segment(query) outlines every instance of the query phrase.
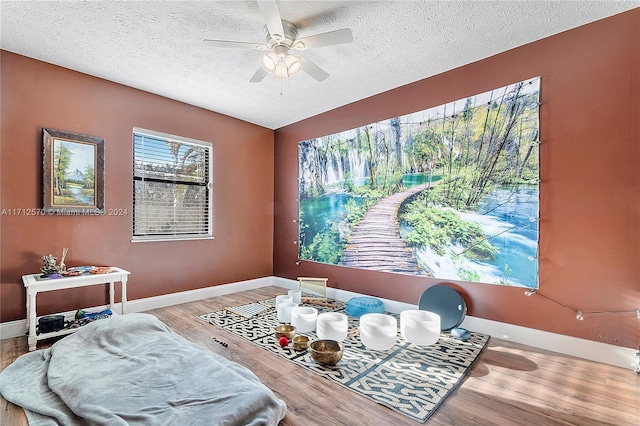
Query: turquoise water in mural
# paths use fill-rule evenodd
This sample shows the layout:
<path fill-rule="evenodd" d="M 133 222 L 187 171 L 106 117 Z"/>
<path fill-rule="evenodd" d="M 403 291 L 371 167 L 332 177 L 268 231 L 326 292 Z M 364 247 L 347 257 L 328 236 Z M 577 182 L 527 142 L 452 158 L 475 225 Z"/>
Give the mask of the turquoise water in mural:
<path fill-rule="evenodd" d="M 352 199 L 359 205 L 363 202 L 362 198 L 345 193 L 329 193 L 322 196 L 313 198 L 304 198 L 300 200 L 300 224 L 305 227 L 303 245 L 311 242 L 316 234 L 328 229 L 328 222 L 338 223 L 345 219 L 347 213 L 346 208 L 347 202 Z M 423 173 L 418 174 L 407 174 L 403 176 L 402 185 L 407 188 L 426 183 L 428 180 L 428 175 Z M 442 177 L 433 175 L 431 179 L 432 182 L 438 181 Z M 357 184 L 363 184 L 368 179 L 363 179 Z"/>
<path fill-rule="evenodd" d="M 520 187 L 515 189 L 502 188 L 493 192 L 481 202 L 476 213 L 460 213 L 464 218 L 479 223 L 490 238 L 491 243 L 499 248 L 496 259 L 490 262 L 483 262 L 467 260 L 461 261 L 455 256 L 440 256 L 427 249 L 419 254 L 422 261 L 437 278 L 461 280 L 457 272 L 461 267 L 479 274 L 481 282 L 511 284 L 534 288 L 538 287 L 537 253 L 538 249 L 538 187 Z M 363 201 L 359 198 L 345 193 L 334 193 L 315 198 L 300 199 L 300 221 L 304 229 L 304 238 L 303 245 L 311 242 L 316 233 L 326 230 L 329 222 L 338 223 L 345 219 L 347 202 L 352 199 L 359 203 Z M 407 188 L 427 182 L 427 174 L 414 174 L 403 177 L 403 185 Z M 438 181 L 440 176 L 432 177 L 432 181 Z M 455 255 L 455 247 L 451 252 Z"/>
<path fill-rule="evenodd" d="M 322 232 L 328 229 L 331 222 L 338 223 L 344 220 L 347 214 L 346 207 L 348 200 L 353 199 L 358 204 L 362 204 L 362 199 L 345 193 L 330 193 L 319 197 L 311 198 L 304 198 L 300 200 L 300 220 L 301 230 L 304 237 L 301 243 L 303 245 L 311 243 L 318 232 Z"/>
<path fill-rule="evenodd" d="M 538 270 L 537 266 L 538 248 L 539 189 L 535 187 L 523 187 L 516 190 L 499 189 L 488 196 L 479 207 L 479 213 L 491 211 L 485 215 L 495 217 L 499 224 L 504 228 L 505 232 L 491 239 L 491 242 L 499 247 L 498 257 L 491 264 L 498 269 L 507 265 L 513 271 L 512 275 L 519 278 L 516 283 L 529 287 L 538 288 Z"/>
<path fill-rule="evenodd" d="M 459 213 L 464 219 L 480 223 L 491 243 L 499 249 L 496 258 L 489 262 L 461 259 L 456 256 L 456 248 L 452 248 L 448 255 L 442 256 L 428 249 L 419 253 L 420 259 L 437 278 L 461 279 L 458 274 L 459 269 L 471 270 L 480 276 L 479 282 L 515 285 L 538 289 L 538 264 L 537 260 L 538 244 L 538 222 L 539 208 L 537 187 L 520 187 L 515 189 L 504 188 L 495 190 L 481 202 L 476 213 Z"/>
<path fill-rule="evenodd" d="M 427 183 L 429 180 L 429 175 L 424 173 L 416 173 L 414 174 L 407 174 L 403 175 L 402 183 L 405 188 L 409 188 L 418 185 Z M 431 182 L 435 182 L 440 181 L 442 177 L 438 175 L 431 175 Z"/>

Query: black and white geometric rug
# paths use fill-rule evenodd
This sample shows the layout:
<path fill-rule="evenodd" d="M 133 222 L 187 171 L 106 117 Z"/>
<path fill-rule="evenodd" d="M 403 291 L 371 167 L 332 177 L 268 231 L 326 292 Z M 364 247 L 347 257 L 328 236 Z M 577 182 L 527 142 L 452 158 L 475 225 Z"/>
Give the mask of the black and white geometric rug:
<path fill-rule="evenodd" d="M 314 361 L 308 351 L 295 351 L 291 345 L 281 349 L 274 335 L 274 328 L 278 323 L 274 298 L 256 302 L 269 308 L 250 318 L 226 309 L 199 316 L 199 318 L 249 341 L 270 352 L 293 362 L 391 409 L 422 423 L 426 421 L 459 384 L 487 345 L 489 336 L 473 332 L 467 342 L 454 339 L 447 333 L 442 333 L 438 342 L 431 346 L 421 347 L 407 342 L 399 334 L 395 345 L 388 351 L 369 350 L 362 343 L 359 336 L 348 338 L 343 341 L 345 348 L 342 359 L 334 366 L 321 366 Z M 345 313 L 345 303 L 330 300 L 338 305 L 337 309 L 313 305 L 319 313 L 333 311 Z M 350 331 L 358 328 L 358 319 L 348 315 Z M 311 341 L 317 339 L 315 332 L 301 333 L 307 335 Z M 389 314 L 396 317 L 399 325 L 399 315 Z"/>

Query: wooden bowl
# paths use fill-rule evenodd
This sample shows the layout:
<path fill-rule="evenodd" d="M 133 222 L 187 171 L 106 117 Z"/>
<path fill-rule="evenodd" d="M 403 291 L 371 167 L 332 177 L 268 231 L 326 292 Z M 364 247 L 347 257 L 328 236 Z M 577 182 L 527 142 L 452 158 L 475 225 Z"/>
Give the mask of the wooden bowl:
<path fill-rule="evenodd" d="M 299 351 L 306 350 L 309 346 L 309 337 L 308 337 L 304 335 L 298 335 L 293 338 L 293 347 L 294 349 Z"/>
<path fill-rule="evenodd" d="M 334 365 L 342 358 L 344 350 L 344 345 L 340 342 L 333 340 L 315 340 L 309 346 L 310 352 L 313 359 L 318 363 L 324 365 Z"/>
<path fill-rule="evenodd" d="M 275 335 L 276 339 L 279 339 L 284 336 L 285 337 L 290 340 L 295 336 L 296 332 L 296 327 L 291 325 L 285 324 L 280 324 L 274 328 Z"/>

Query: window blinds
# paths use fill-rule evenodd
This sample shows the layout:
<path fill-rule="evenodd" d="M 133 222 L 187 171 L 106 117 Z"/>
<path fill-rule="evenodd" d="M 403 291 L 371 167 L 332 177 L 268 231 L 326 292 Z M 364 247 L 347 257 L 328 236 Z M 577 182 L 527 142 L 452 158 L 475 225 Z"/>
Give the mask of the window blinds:
<path fill-rule="evenodd" d="M 133 162 L 134 166 L 133 177 L 133 209 L 134 213 L 133 226 L 133 239 L 175 239 L 212 237 L 211 222 L 211 144 L 203 142 L 164 135 L 159 133 L 134 129 L 133 140 Z"/>

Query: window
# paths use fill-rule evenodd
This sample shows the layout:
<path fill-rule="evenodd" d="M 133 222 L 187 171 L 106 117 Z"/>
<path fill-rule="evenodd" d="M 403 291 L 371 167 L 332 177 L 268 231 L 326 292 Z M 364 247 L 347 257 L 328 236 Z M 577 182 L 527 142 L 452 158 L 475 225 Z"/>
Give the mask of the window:
<path fill-rule="evenodd" d="M 133 129 L 133 241 L 178 240 L 212 238 L 212 172 L 211 167 L 212 147 L 210 143 L 138 128 Z"/>

